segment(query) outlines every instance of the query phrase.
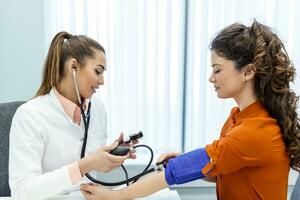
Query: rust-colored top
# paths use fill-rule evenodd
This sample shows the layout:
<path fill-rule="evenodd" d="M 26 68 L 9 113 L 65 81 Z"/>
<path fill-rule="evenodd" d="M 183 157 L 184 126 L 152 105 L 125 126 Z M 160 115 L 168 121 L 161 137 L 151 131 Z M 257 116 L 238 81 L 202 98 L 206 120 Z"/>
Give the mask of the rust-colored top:
<path fill-rule="evenodd" d="M 202 170 L 203 174 L 209 177 L 216 176 L 217 182 L 217 195 L 219 200 L 287 200 L 288 177 L 290 166 L 290 160 L 285 150 L 285 145 L 282 136 L 280 128 L 275 119 L 271 117 L 261 103 L 257 101 L 241 111 L 237 108 L 233 108 L 229 117 L 223 126 L 219 140 L 214 141 L 212 144 L 206 146 L 206 150 L 210 158 L 210 162 Z"/>

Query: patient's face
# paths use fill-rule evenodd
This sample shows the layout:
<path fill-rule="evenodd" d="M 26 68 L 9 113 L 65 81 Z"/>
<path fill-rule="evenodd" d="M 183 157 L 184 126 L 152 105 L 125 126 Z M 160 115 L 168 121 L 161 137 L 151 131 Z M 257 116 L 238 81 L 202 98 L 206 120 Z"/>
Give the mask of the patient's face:
<path fill-rule="evenodd" d="M 220 56 L 214 51 L 212 51 L 211 56 L 211 60 L 212 72 L 209 81 L 214 84 L 213 85 L 218 97 L 221 98 L 234 98 L 240 96 L 244 88 L 244 85 L 243 72 L 235 68 L 235 63 L 232 61 Z"/>

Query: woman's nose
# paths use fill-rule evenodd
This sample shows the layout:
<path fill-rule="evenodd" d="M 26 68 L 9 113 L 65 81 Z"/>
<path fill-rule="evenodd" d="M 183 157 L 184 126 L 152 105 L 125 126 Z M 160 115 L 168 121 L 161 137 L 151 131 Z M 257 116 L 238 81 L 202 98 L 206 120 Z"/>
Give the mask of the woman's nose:
<path fill-rule="evenodd" d="M 209 82 L 214 83 L 216 79 L 215 80 L 215 76 L 212 72 L 209 78 Z"/>
<path fill-rule="evenodd" d="M 98 85 L 104 85 L 104 79 L 103 75 L 99 77 L 98 80 Z"/>

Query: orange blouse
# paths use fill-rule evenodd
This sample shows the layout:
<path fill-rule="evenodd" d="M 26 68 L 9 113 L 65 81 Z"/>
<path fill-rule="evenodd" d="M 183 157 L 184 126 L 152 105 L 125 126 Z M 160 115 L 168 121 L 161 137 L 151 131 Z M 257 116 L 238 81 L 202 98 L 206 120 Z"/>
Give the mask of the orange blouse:
<path fill-rule="evenodd" d="M 271 117 L 261 103 L 257 101 L 241 111 L 237 108 L 233 108 L 229 117 L 223 126 L 219 140 L 214 141 L 212 144 L 206 146 L 206 150 L 210 158 L 210 162 L 202 170 L 203 174 L 209 177 L 216 176 L 217 184 L 217 195 L 219 200 L 287 200 L 288 177 L 290 166 L 290 161 L 285 149 L 285 145 L 282 136 L 280 128 L 275 119 Z"/>

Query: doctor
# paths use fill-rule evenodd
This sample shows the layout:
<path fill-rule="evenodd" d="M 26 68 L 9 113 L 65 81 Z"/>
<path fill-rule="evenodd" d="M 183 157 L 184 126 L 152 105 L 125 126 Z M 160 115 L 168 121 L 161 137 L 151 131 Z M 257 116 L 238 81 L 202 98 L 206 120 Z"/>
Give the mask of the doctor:
<path fill-rule="evenodd" d="M 93 170 L 101 172 L 107 172 L 121 165 L 128 158 L 136 156 L 129 153 L 124 156 L 114 156 L 108 153 L 117 146 L 118 142 L 108 146 L 104 146 L 107 140 L 106 115 L 102 102 L 92 96 L 100 86 L 104 84 L 103 75 L 106 68 L 106 58 L 104 48 L 96 41 L 86 36 L 80 35 L 72 35 L 66 32 L 59 32 L 53 39 L 45 61 L 42 82 L 34 98 L 19 107 L 14 116 L 12 123 L 10 135 L 9 166 L 9 180 L 12 196 L 15 200 L 42 200 L 61 193 L 65 194 L 83 179 L 83 175 Z M 84 129 L 79 106 L 81 102 L 86 113 L 89 101 L 91 101 L 89 133 L 87 144 L 86 157 L 79 159 L 83 141 Z M 123 139 L 122 133 L 119 140 Z"/>

